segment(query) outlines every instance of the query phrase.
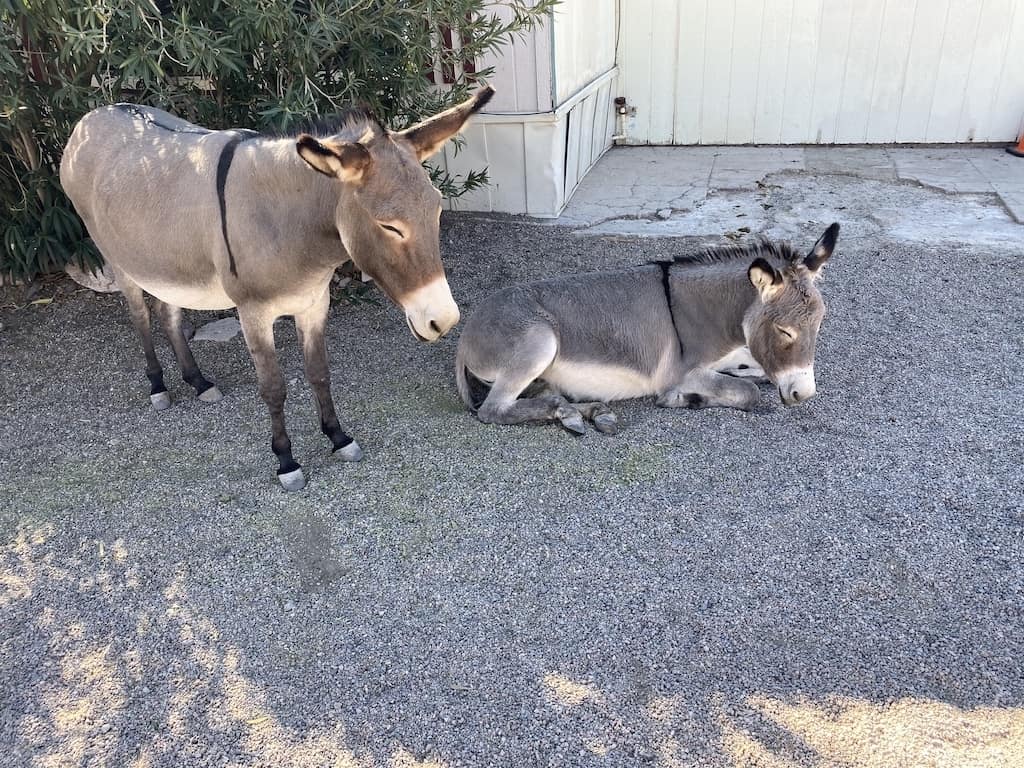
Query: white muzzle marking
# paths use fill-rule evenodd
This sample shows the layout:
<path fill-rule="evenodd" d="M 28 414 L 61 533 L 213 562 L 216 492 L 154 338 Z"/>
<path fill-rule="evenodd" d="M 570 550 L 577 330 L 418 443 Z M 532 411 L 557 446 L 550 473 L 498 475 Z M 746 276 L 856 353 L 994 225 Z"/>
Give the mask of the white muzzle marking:
<path fill-rule="evenodd" d="M 442 276 L 402 298 L 401 305 L 405 311 L 407 323 L 415 336 L 422 341 L 434 341 L 443 336 L 460 321 L 460 311 L 452 295 L 446 278 Z"/>
<path fill-rule="evenodd" d="M 816 388 L 813 365 L 812 367 L 783 371 L 776 377 L 781 398 L 786 405 L 792 405 L 812 398 L 816 393 Z"/>

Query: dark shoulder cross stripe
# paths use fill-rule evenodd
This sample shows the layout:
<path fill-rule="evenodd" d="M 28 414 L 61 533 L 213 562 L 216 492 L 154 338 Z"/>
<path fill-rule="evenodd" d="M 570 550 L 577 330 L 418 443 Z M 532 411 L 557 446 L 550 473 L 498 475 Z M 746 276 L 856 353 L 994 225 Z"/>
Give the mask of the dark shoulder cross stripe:
<path fill-rule="evenodd" d="M 673 303 L 670 280 L 670 271 L 672 266 L 678 262 L 675 261 L 659 260 L 651 263 L 660 267 L 662 274 L 662 285 L 673 329 L 679 344 L 680 354 L 682 355 L 684 351 L 682 340 L 679 336 L 679 332 L 674 313 Z"/>
<path fill-rule="evenodd" d="M 231 248 L 227 229 L 225 188 L 228 175 L 236 149 L 242 142 L 259 135 L 257 132 L 244 129 L 240 129 L 230 132 L 234 134 L 222 148 L 218 162 L 216 176 L 216 188 L 219 207 L 222 234 L 228 254 L 230 270 L 233 276 L 238 277 L 235 259 Z"/>

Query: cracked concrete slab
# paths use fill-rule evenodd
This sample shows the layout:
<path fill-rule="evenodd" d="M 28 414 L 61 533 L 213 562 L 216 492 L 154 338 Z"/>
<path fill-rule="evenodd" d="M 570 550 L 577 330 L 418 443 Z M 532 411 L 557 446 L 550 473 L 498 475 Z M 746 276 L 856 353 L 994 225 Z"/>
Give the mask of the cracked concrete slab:
<path fill-rule="evenodd" d="M 844 209 L 859 210 L 912 239 L 917 233 L 930 242 L 939 239 L 965 242 L 978 236 L 987 242 L 1009 236 L 1020 238 L 1016 225 L 1024 221 L 1024 160 L 1007 154 L 1000 148 L 970 147 L 837 147 L 815 146 L 811 147 L 619 147 L 608 153 L 580 186 L 565 212 L 554 223 L 576 227 L 580 234 L 615 234 L 649 236 L 677 236 L 684 235 L 741 237 L 747 234 L 791 229 L 798 219 L 819 221 L 817 206 L 836 211 L 836 219 L 849 219 Z M 854 186 L 872 197 L 845 205 L 830 200 L 836 193 L 835 177 L 851 177 L 877 184 Z M 802 192 L 791 196 L 796 209 L 779 209 L 770 192 L 784 188 Z M 895 190 L 902 186 L 920 186 L 932 193 L 912 202 Z M 895 208 L 887 207 L 889 199 L 900 199 Z M 924 212 L 936 219 L 925 221 Z"/>

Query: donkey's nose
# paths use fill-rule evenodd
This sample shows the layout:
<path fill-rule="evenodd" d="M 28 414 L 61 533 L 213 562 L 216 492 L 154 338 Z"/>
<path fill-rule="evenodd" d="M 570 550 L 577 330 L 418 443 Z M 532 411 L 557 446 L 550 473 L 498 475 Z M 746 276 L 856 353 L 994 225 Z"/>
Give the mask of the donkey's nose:
<path fill-rule="evenodd" d="M 443 336 L 460 321 L 460 312 L 452 296 L 446 279 L 442 276 L 406 296 L 401 303 L 406 312 L 406 317 L 411 329 L 418 339 L 425 341 L 433 341 Z"/>
<path fill-rule="evenodd" d="M 779 394 L 785 405 L 794 405 L 812 398 L 816 393 L 816 388 L 813 369 L 798 369 L 779 376 Z"/>

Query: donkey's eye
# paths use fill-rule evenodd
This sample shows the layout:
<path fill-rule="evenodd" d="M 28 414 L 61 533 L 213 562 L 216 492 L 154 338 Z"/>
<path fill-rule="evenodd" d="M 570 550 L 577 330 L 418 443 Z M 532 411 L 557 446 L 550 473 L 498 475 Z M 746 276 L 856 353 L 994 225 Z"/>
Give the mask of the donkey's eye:
<path fill-rule="evenodd" d="M 400 229 L 389 224 L 382 223 L 378 222 L 380 227 L 385 230 L 397 236 L 402 239 L 406 238 L 404 234 Z"/>
<path fill-rule="evenodd" d="M 776 325 L 776 330 L 784 337 L 790 340 L 796 338 L 796 333 L 791 329 Z"/>

